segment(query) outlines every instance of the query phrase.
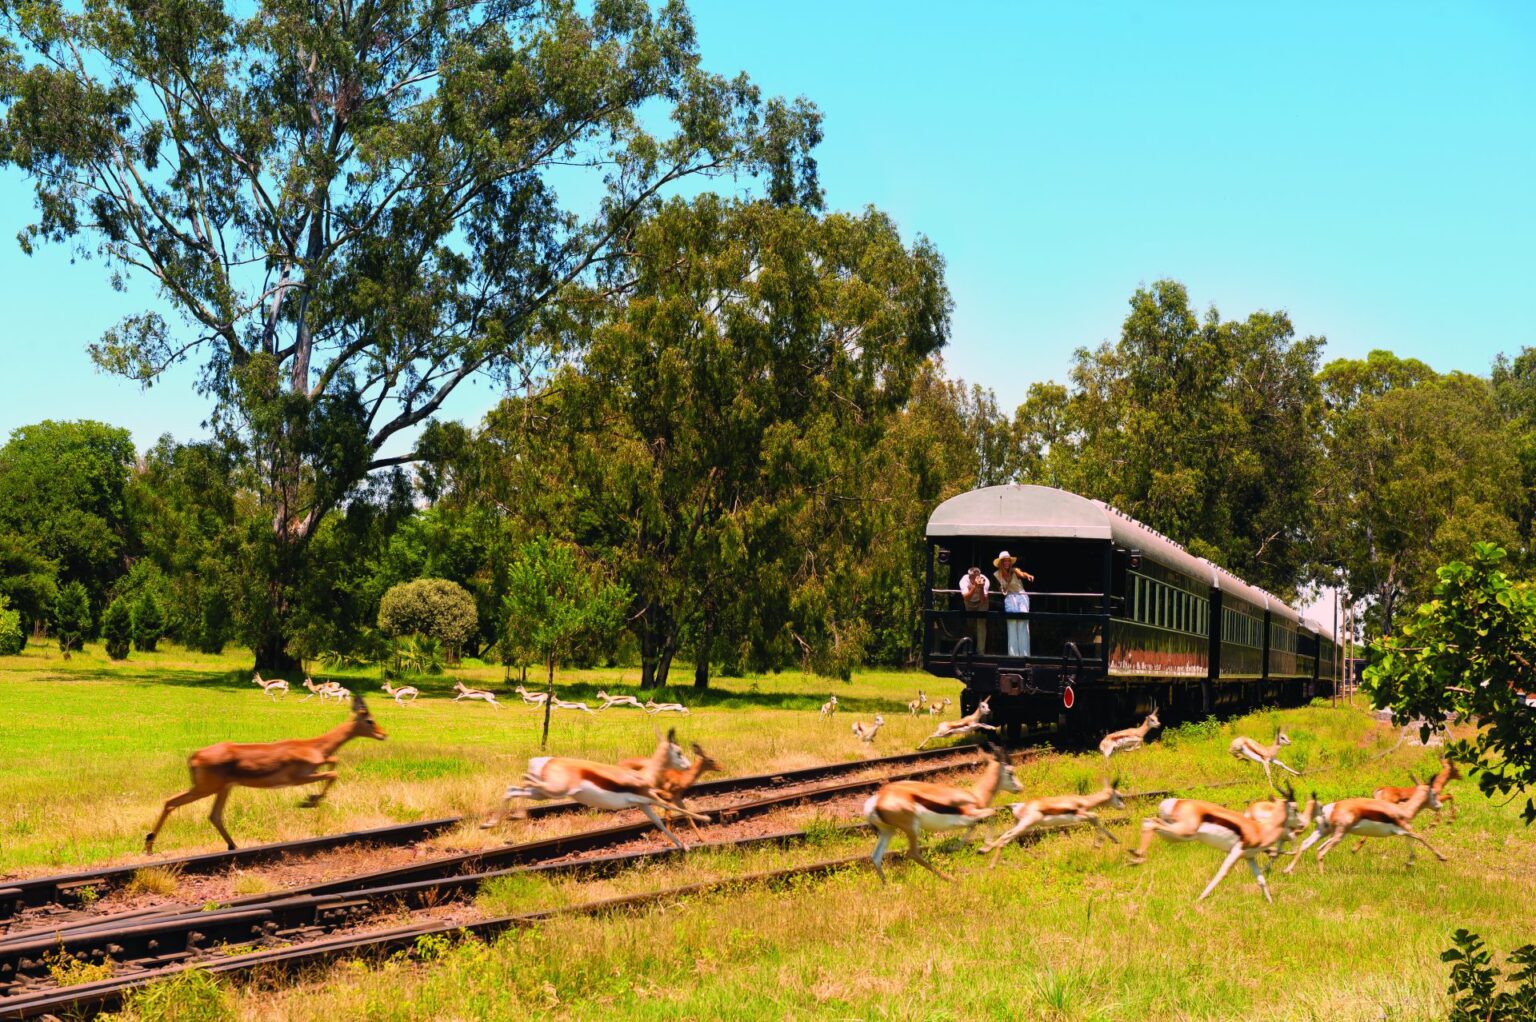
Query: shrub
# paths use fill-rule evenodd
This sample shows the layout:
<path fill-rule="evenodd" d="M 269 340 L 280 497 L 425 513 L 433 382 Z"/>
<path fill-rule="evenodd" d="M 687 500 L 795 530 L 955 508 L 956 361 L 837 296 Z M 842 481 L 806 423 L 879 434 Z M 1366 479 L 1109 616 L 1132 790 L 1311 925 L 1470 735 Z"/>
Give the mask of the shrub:
<path fill-rule="evenodd" d="M 1536 945 L 1528 944 L 1509 954 L 1508 963 L 1517 967 L 1509 976 L 1509 985 L 1500 990 L 1501 970 L 1494 964 L 1480 937 L 1464 929 L 1458 929 L 1453 936 L 1455 947 L 1442 953 L 1442 961 L 1452 962 L 1449 992 L 1453 1002 L 1448 1022 L 1524 1022 L 1536 1017 Z"/>
<path fill-rule="evenodd" d="M 67 660 L 72 651 L 81 649 L 85 638 L 91 632 L 92 622 L 88 596 L 85 588 L 80 582 L 72 582 L 60 588 L 54 610 L 55 628 L 60 650 Z"/>
<path fill-rule="evenodd" d="M 449 648 L 450 658 L 457 659 L 458 649 L 476 633 L 478 618 L 475 602 L 469 592 L 456 583 L 442 579 L 420 579 L 392 586 L 382 597 L 378 617 L 378 628 L 385 634 L 391 636 L 417 635 L 437 640 Z"/>
<path fill-rule="evenodd" d="M 21 615 L 19 611 L 10 608 L 7 598 L 0 594 L 0 655 L 14 655 L 20 653 L 25 645 L 25 631 L 21 623 Z"/>
<path fill-rule="evenodd" d="M 132 634 L 135 648 L 142 652 L 153 652 L 166 629 L 166 618 L 161 603 L 152 592 L 145 590 L 140 596 L 132 611 Z"/>
<path fill-rule="evenodd" d="M 102 618 L 102 632 L 107 654 L 112 660 L 123 660 L 128 657 L 133 636 L 133 614 L 126 599 L 121 596 L 110 603 Z"/>
<path fill-rule="evenodd" d="M 193 644 L 199 652 L 210 654 L 220 654 L 229 638 L 232 626 L 232 617 L 229 602 L 222 591 L 216 588 L 210 588 L 202 600 L 196 635 Z"/>

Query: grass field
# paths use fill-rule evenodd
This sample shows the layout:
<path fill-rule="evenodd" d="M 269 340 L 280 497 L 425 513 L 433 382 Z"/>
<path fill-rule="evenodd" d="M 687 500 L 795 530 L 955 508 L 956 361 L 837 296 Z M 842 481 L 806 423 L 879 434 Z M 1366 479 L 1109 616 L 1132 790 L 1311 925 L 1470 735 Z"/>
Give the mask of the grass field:
<path fill-rule="evenodd" d="M 428 947 L 427 961 L 349 962 L 294 986 L 252 985 L 211 991 L 195 981 L 147 996 L 124 1014 L 131 1019 L 740 1019 L 1416 1019 L 1444 1017 L 1445 966 L 1437 958 L 1458 925 L 1478 930 L 1500 951 L 1536 938 L 1536 834 L 1521 824 L 1514 807 L 1496 807 L 1460 781 L 1460 820 L 1425 831 L 1451 861 L 1405 868 L 1402 842 L 1374 842 L 1357 856 L 1337 850 L 1320 876 L 1309 855 L 1293 876 L 1273 878 L 1276 904 L 1267 907 L 1247 871 L 1234 872 L 1207 903 L 1192 902 L 1219 862 L 1206 847 L 1157 844 L 1146 867 L 1127 867 L 1123 851 L 1076 833 L 1008 851 L 994 872 L 971 849 L 944 846 L 939 858 L 958 878 L 950 885 L 895 859 L 885 888 L 865 868 L 788 888 L 709 895 L 627 918 L 558 921 L 493 943 Z M 169 651 L 113 665 L 86 654 L 66 665 L 38 649 L 0 662 L 0 872 L 132 857 L 162 798 L 183 784 L 186 752 L 220 738 L 262 739 L 320 732 L 342 712 L 313 701 L 270 704 L 239 669 L 240 657 L 211 658 Z M 233 834 L 246 843 L 487 808 L 538 745 L 538 714 L 521 706 L 455 705 L 440 697 L 452 678 L 410 709 L 371 700 L 391 738 L 344 749 L 341 780 L 322 809 L 299 810 L 300 792 L 237 792 L 226 815 Z M 1174 787 L 1236 806 L 1264 795 L 1262 774 L 1225 753 L 1233 733 L 1267 736 L 1283 720 L 1295 743 L 1286 758 L 1327 801 L 1432 769 L 1435 751 L 1397 743 L 1397 733 L 1358 710 L 1320 706 L 1170 731 L 1145 749 L 1113 760 L 1127 789 Z M 866 754 L 847 730 L 851 717 L 887 716 L 875 754 L 910 750 L 930 728 L 902 708 L 920 684 L 932 694 L 955 696 L 952 684 L 912 674 L 870 672 L 833 686 L 846 710 L 830 723 L 815 714 L 829 683 L 796 675 L 728 680 L 702 700 L 675 690 L 697 712 L 673 722 L 738 774 Z M 484 908 L 512 912 L 868 850 L 873 840 L 861 834 L 790 851 L 705 855 L 597 883 L 512 881 L 483 893 Z M 605 759 L 646 749 L 653 720 L 629 710 L 592 717 L 556 714 L 552 749 Z M 1020 768 L 1025 796 L 1084 790 L 1104 779 L 1098 756 L 1045 756 Z M 193 806 L 172 819 L 160 842 L 169 855 L 219 846 L 202 808 Z M 616 670 L 562 678 L 578 693 L 624 685 Z M 1115 833 L 1129 843 L 1149 803 L 1134 804 Z M 1198 784 L 1247 776 L 1253 783 L 1203 793 Z M 466 676 L 492 681 L 497 671 L 468 669 Z"/>

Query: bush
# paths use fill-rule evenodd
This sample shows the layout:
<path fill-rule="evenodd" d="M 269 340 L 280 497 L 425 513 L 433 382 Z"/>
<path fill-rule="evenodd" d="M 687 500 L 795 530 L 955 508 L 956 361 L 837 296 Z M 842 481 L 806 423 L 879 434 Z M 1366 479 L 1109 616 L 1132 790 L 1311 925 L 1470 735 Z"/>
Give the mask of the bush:
<path fill-rule="evenodd" d="M 166 626 L 166 617 L 160 602 L 151 591 L 146 590 L 141 594 L 132 611 L 132 634 L 135 648 L 142 652 L 155 652 L 158 641 L 164 634 Z"/>
<path fill-rule="evenodd" d="M 54 623 L 60 650 L 67 660 L 72 651 L 81 649 L 85 638 L 91 632 L 92 620 L 88 596 L 85 588 L 80 582 L 71 582 L 61 588 L 54 609 Z"/>
<path fill-rule="evenodd" d="M 1442 960 L 1452 963 L 1449 993 L 1453 1002 L 1448 1022 L 1525 1022 L 1536 1017 L 1536 945 L 1528 944 L 1509 954 L 1508 963 L 1517 967 L 1509 976 L 1509 985 L 1500 990 L 1501 970 L 1494 964 L 1480 937 L 1460 928 L 1452 937 L 1456 947 L 1441 953 Z"/>
<path fill-rule="evenodd" d="M 378 628 L 388 636 L 417 635 L 437 640 L 449 648 L 451 659 L 456 660 L 459 649 L 475 635 L 478 621 L 476 606 L 472 596 L 459 584 L 443 579 L 420 579 L 392 586 L 382 597 L 378 617 Z"/>
<path fill-rule="evenodd" d="M 110 603 L 102 618 L 102 632 L 107 654 L 113 660 L 123 660 L 128 657 L 133 637 L 133 613 L 126 598 L 120 597 Z"/>
<path fill-rule="evenodd" d="M 202 600 L 196 634 L 192 644 L 200 653 L 217 654 L 222 652 L 229 638 L 232 627 L 232 616 L 229 602 L 222 591 L 216 588 L 210 588 Z"/>
<path fill-rule="evenodd" d="M 9 607 L 8 599 L 0 594 L 0 655 L 14 655 L 20 653 L 25 645 L 25 631 L 22 626 L 20 612 Z"/>

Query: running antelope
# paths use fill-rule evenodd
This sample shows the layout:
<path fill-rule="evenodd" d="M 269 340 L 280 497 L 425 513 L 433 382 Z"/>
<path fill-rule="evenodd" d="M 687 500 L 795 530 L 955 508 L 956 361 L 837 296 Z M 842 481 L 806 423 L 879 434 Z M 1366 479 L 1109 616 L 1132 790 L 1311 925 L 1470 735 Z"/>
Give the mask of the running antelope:
<path fill-rule="evenodd" d="M 1328 832 L 1328 836 L 1318 851 L 1317 860 L 1321 873 L 1323 857 L 1345 837 L 1352 834 L 1364 837 L 1402 837 L 1409 842 L 1408 866 L 1414 862 L 1414 841 L 1422 844 L 1441 861 L 1448 860 L 1410 827 L 1411 820 L 1427 805 L 1438 810 L 1439 800 L 1430 783 L 1419 781 L 1411 776 L 1415 788 L 1407 802 L 1399 804 L 1376 798 L 1350 798 L 1324 805 L 1317 817 L 1313 831 L 1297 849 L 1285 872 L 1293 871 L 1301 855 Z"/>
<path fill-rule="evenodd" d="M 584 702 L 575 702 L 563 700 L 558 697 L 554 699 L 552 704 L 554 708 L 572 710 L 579 710 L 591 714 L 596 713 Z"/>
<path fill-rule="evenodd" d="M 614 706 L 625 706 L 643 709 L 642 705 L 635 696 L 630 695 L 614 696 L 607 693 L 603 690 L 598 690 L 595 697 L 603 702 L 599 709 L 605 710 Z"/>
<path fill-rule="evenodd" d="M 931 741 L 943 738 L 972 733 L 978 730 L 998 731 L 998 727 L 983 722 L 990 716 L 990 695 L 981 700 L 975 711 L 952 722 L 940 722 L 934 734 L 925 739 L 918 747 L 920 749 Z"/>
<path fill-rule="evenodd" d="M 707 821 L 708 817 L 668 802 L 658 785 L 664 769 L 684 770 L 688 765 L 675 741 L 675 734 L 670 731 L 667 737 L 660 739 L 644 773 L 587 760 L 562 757 L 536 757 L 530 760 L 522 785 L 509 787 L 504 794 L 502 807 L 480 826 L 488 829 L 500 823 L 513 799 L 521 797 L 540 801 L 568 797 L 591 808 L 607 810 L 640 809 L 676 847 L 686 852 L 686 847 L 656 814 L 655 807 L 670 808 L 690 818 Z"/>
<path fill-rule="evenodd" d="M 1154 834 L 1173 841 L 1197 840 L 1228 853 L 1220 868 L 1195 901 L 1201 901 L 1208 897 L 1240 857 L 1246 860 L 1267 901 L 1274 902 L 1259 857 L 1268 854 L 1273 857 L 1275 848 L 1293 834 L 1294 790 L 1288 786 L 1281 790 L 1283 807 L 1263 809 L 1254 817 L 1203 800 L 1185 799 L 1166 799 L 1159 805 L 1158 816 L 1144 819 L 1140 844 L 1131 856 L 1132 865 L 1144 863 Z M 1308 805 L 1307 817 L 1311 816 L 1315 806 L 1315 795 Z M 1294 817 L 1302 828 L 1308 821 Z"/>
<path fill-rule="evenodd" d="M 1257 763 L 1263 767 L 1267 779 L 1272 787 L 1271 765 L 1278 766 L 1293 775 L 1299 776 L 1299 772 L 1275 758 L 1281 748 L 1291 745 L 1291 741 L 1282 729 L 1277 727 L 1274 743 L 1268 746 L 1263 745 L 1253 739 L 1241 736 L 1234 739 L 1229 748 L 1230 755 L 1238 759 L 1247 759 Z"/>
<path fill-rule="evenodd" d="M 915 716 L 922 711 L 927 701 L 926 694 L 921 690 L 919 690 L 917 698 L 908 702 L 907 706 L 911 715 Z"/>
<path fill-rule="evenodd" d="M 342 699 L 343 697 L 341 693 L 345 691 L 338 683 L 331 681 L 321 683 L 317 685 L 312 679 L 306 676 L 303 685 L 309 692 L 304 701 L 317 695 L 321 698 L 322 702 L 332 699 Z"/>
<path fill-rule="evenodd" d="M 481 700 L 499 709 L 500 705 L 497 701 L 496 696 L 491 691 L 466 687 L 462 681 L 457 681 L 454 686 L 454 690 L 458 693 L 453 701 L 457 702 L 467 698 L 471 700 Z"/>
<path fill-rule="evenodd" d="M 536 706 L 541 706 L 546 702 L 549 697 L 547 692 L 530 692 L 521 684 L 515 687 L 514 691 L 518 693 L 524 702 Z"/>
<path fill-rule="evenodd" d="M 1431 807 L 1438 819 L 1440 810 L 1449 804 L 1450 813 L 1448 822 L 1454 822 L 1457 814 L 1454 795 L 1444 790 L 1450 780 L 1460 779 L 1462 775 L 1454 763 L 1448 759 L 1442 759 L 1442 768 L 1429 783 L 1438 805 Z M 1412 787 L 1388 786 L 1376 789 L 1372 794 L 1373 798 L 1396 804 L 1404 804 L 1411 799 L 1416 789 Z M 1358 852 L 1367 839 L 1363 836 L 1352 851 Z"/>
<path fill-rule="evenodd" d="M 362 737 L 384 740 L 386 732 L 375 723 L 361 697 L 352 697 L 352 718 L 316 738 L 287 740 L 268 743 L 218 743 L 195 752 L 188 760 L 193 785 L 188 790 L 165 801 L 161 814 L 145 840 L 145 853 L 151 853 L 159 830 L 173 810 L 211 796 L 215 797 L 209 820 L 232 851 L 236 846 L 224 826 L 222 813 L 233 787 L 274 788 L 322 782 L 321 790 L 309 796 L 302 805 L 307 808 L 318 805 L 338 777 L 336 753 L 347 741 Z"/>
<path fill-rule="evenodd" d="M 837 698 L 834 694 L 830 696 L 828 701 L 822 704 L 819 711 L 822 716 L 830 716 L 836 713 L 838 708 L 838 702 Z"/>
<path fill-rule="evenodd" d="M 943 712 L 951 704 L 952 700 L 948 697 L 944 697 L 942 700 L 930 703 L 928 707 L 928 712 L 931 717 L 937 717 L 942 716 Z"/>
<path fill-rule="evenodd" d="M 260 686 L 269 699 L 276 700 L 275 692 L 285 696 L 289 693 L 290 686 L 286 680 L 278 679 L 267 680 L 262 678 L 259 672 L 256 672 L 252 680 L 254 684 Z"/>
<path fill-rule="evenodd" d="M 885 722 L 883 716 L 877 713 L 872 725 L 866 725 L 859 721 L 853 722 L 851 729 L 853 734 L 863 742 L 867 744 L 872 743 L 876 735 Z"/>
<path fill-rule="evenodd" d="M 646 712 L 653 714 L 664 712 L 674 712 L 688 715 L 690 712 L 688 708 L 679 703 L 657 703 L 653 700 L 648 700 L 643 707 Z"/>
<path fill-rule="evenodd" d="M 1140 726 L 1120 730 L 1109 733 L 1099 744 L 1099 750 L 1107 759 L 1117 752 L 1134 750 L 1142 746 L 1149 732 L 1162 726 L 1157 716 L 1158 708 L 1154 702 L 1151 711 L 1144 719 Z"/>
<path fill-rule="evenodd" d="M 1094 844 L 1100 844 L 1100 834 L 1118 845 L 1118 840 L 1104 826 L 1094 810 L 1107 803 L 1114 809 L 1124 809 L 1123 795 L 1116 780 L 1107 783 L 1101 791 L 1092 795 L 1068 795 L 1040 798 L 1010 806 L 1016 824 L 981 848 L 982 853 L 993 852 L 990 866 L 995 867 L 1004 848 L 1026 833 L 1091 824 L 1096 830 Z"/>
<path fill-rule="evenodd" d="M 864 817 L 879 834 L 871 859 L 882 882 L 886 881 L 882 860 L 893 838 L 900 832 L 908 838 L 908 857 L 942 879 L 950 879 L 923 857 L 920 841 L 923 832 L 973 827 L 997 812 L 990 804 L 998 790 L 1017 792 L 1021 790 L 1007 753 L 999 744 L 988 745 L 989 760 L 970 789 L 945 784 L 917 781 L 894 781 L 886 784 L 864 804 Z"/>
<path fill-rule="evenodd" d="M 682 796 L 696 784 L 699 777 L 706 772 L 722 770 L 721 764 L 708 755 L 697 743 L 692 743 L 694 760 L 681 769 L 663 768 L 655 779 L 654 786 L 663 793 L 666 801 L 682 809 L 687 808 Z M 618 766 L 635 770 L 645 776 L 643 769 L 651 766 L 651 761 L 641 757 L 622 760 Z M 687 817 L 689 825 L 698 833 L 698 825 L 692 817 Z M 672 810 L 668 807 L 662 810 L 662 818 L 668 818 Z"/>
<path fill-rule="evenodd" d="M 398 705 L 404 706 L 403 698 L 414 702 L 419 694 L 419 690 L 411 686 L 393 687 L 388 681 L 384 681 L 381 688 L 387 695 L 391 696 Z"/>

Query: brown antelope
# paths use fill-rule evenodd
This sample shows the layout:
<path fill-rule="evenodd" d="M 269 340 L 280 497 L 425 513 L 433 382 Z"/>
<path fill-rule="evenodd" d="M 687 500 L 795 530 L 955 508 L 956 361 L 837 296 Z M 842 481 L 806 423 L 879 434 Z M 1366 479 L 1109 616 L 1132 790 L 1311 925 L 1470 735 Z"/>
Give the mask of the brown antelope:
<path fill-rule="evenodd" d="M 601 701 L 600 710 L 605 710 L 614 706 L 625 706 L 643 709 L 642 705 L 635 696 L 630 695 L 614 696 L 607 693 L 603 690 L 598 690 L 595 697 Z"/>
<path fill-rule="evenodd" d="M 838 709 L 838 701 L 836 695 L 832 694 L 827 702 L 822 704 L 819 711 L 822 716 L 830 716 L 836 713 Z"/>
<path fill-rule="evenodd" d="M 697 743 L 692 743 L 692 749 L 695 759 L 681 770 L 663 767 L 654 780 L 654 786 L 663 793 L 666 801 L 680 808 L 687 808 L 682 796 L 695 785 L 703 773 L 722 770 L 721 764 L 708 755 Z M 654 765 L 652 760 L 641 757 L 622 760 L 618 765 L 646 776 L 645 770 Z M 698 825 L 692 817 L 686 817 L 694 832 L 698 834 Z M 662 809 L 662 818 L 670 818 L 671 808 Z"/>
<path fill-rule="evenodd" d="M 1161 728 L 1157 706 L 1155 702 L 1150 712 L 1139 726 L 1120 730 L 1109 733 L 1099 744 L 1099 751 L 1108 759 L 1116 752 L 1133 750 L 1142 746 L 1151 730 Z"/>
<path fill-rule="evenodd" d="M 286 696 L 290 690 L 290 686 L 286 680 L 278 679 L 267 680 L 262 678 L 259 672 L 255 672 L 252 680 L 254 684 L 258 685 L 269 698 L 276 702 L 275 693 Z"/>
<path fill-rule="evenodd" d="M 174 809 L 211 796 L 215 797 L 209 820 L 232 851 L 236 846 L 223 824 L 222 813 L 233 787 L 274 788 L 322 782 L 321 790 L 309 796 L 303 804 L 306 809 L 318 805 L 338 776 L 333 767 L 337 764 L 336 753 L 347 741 L 362 737 L 384 740 L 386 732 L 375 723 L 361 697 L 352 697 L 352 718 L 318 737 L 263 743 L 218 743 L 195 752 L 188 760 L 193 785 L 186 791 L 165 801 L 161 814 L 145 840 L 145 853 L 151 853 L 159 830 Z"/>
<path fill-rule="evenodd" d="M 536 706 L 541 706 L 546 702 L 549 697 L 548 692 L 530 692 L 521 684 L 515 687 L 514 691 L 517 692 L 524 702 Z"/>
<path fill-rule="evenodd" d="M 871 725 L 866 725 L 859 721 L 854 721 L 851 727 L 852 733 L 863 742 L 867 744 L 872 743 L 877 733 L 885 723 L 883 716 L 877 713 Z"/>
<path fill-rule="evenodd" d="M 521 797 L 540 801 L 568 797 L 587 807 L 611 811 L 638 807 L 679 850 L 687 849 L 655 811 L 655 807 L 669 808 L 691 818 L 708 821 L 708 817 L 669 803 L 658 785 L 663 769 L 684 770 L 688 764 L 676 743 L 674 733 L 670 732 L 667 737 L 660 739 L 644 773 L 592 761 L 563 757 L 536 757 L 530 760 L 522 785 L 509 787 L 504 794 L 502 807 L 480 826 L 488 829 L 500 823 L 513 799 Z"/>
<path fill-rule="evenodd" d="M 864 817 L 880 835 L 871 858 L 879 876 L 885 882 L 882 860 L 896 833 L 906 834 L 908 843 L 908 857 L 942 879 L 949 879 L 923 856 L 920 841 L 922 832 L 973 827 L 996 812 L 990 803 L 998 791 L 1019 792 L 1020 788 L 1007 753 L 1000 745 L 988 745 L 990 759 L 971 788 L 921 781 L 894 781 L 886 784 L 864 804 Z"/>
<path fill-rule="evenodd" d="M 922 711 L 927 701 L 926 694 L 920 689 L 916 699 L 908 702 L 907 706 L 911 715 L 915 716 Z"/>
<path fill-rule="evenodd" d="M 664 712 L 674 712 L 686 715 L 690 714 L 689 709 L 680 703 L 657 703 L 653 700 L 648 700 L 642 708 L 648 713 L 653 714 Z"/>
<path fill-rule="evenodd" d="M 1286 869 L 1287 874 L 1293 871 L 1301 855 L 1328 832 L 1328 836 L 1319 849 L 1317 856 L 1319 871 L 1323 870 L 1322 858 L 1345 837 L 1352 834 L 1364 837 L 1404 837 L 1409 843 L 1408 866 L 1414 862 L 1414 841 L 1422 844 L 1441 861 L 1448 860 L 1410 827 L 1410 821 L 1427 805 L 1438 810 L 1439 800 L 1431 785 L 1410 776 L 1414 781 L 1414 790 L 1407 802 L 1400 804 L 1374 798 L 1349 798 L 1324 805 L 1317 817 L 1313 831 L 1297 849 Z"/>
<path fill-rule="evenodd" d="M 1228 853 L 1220 868 L 1195 901 L 1207 898 L 1239 858 L 1246 860 L 1267 901 L 1274 902 L 1259 857 L 1267 854 L 1272 858 L 1276 848 L 1310 821 L 1295 815 L 1295 792 L 1288 786 L 1281 790 L 1281 804 L 1259 803 L 1249 811 L 1259 810 L 1253 817 L 1200 799 L 1166 799 L 1159 805 L 1158 816 L 1143 820 L 1141 841 L 1130 857 L 1133 865 L 1143 864 L 1154 835 L 1175 841 L 1196 840 Z M 1307 817 L 1315 809 L 1315 794 L 1308 806 Z"/>
<path fill-rule="evenodd" d="M 998 727 L 983 722 L 990 716 L 990 695 L 983 698 L 972 713 L 951 722 L 940 722 L 934 734 L 923 740 L 918 747 L 920 749 L 931 741 L 953 736 L 973 733 L 978 730 L 998 731 Z"/>
<path fill-rule="evenodd" d="M 928 707 L 928 712 L 930 716 L 935 718 L 941 716 L 946 708 L 951 704 L 952 700 L 948 697 L 944 697 L 942 700 L 930 703 Z"/>
<path fill-rule="evenodd" d="M 1230 755 L 1238 759 L 1247 759 L 1257 763 L 1263 767 L 1267 779 L 1272 787 L 1271 765 L 1278 766 L 1293 775 L 1299 776 L 1299 772 L 1275 758 L 1281 748 L 1291 745 L 1291 741 L 1282 729 L 1277 727 L 1275 739 L 1272 745 L 1265 746 L 1253 739 L 1239 736 L 1233 740 L 1229 748 Z"/>
<path fill-rule="evenodd" d="M 1444 790 L 1450 780 L 1460 779 L 1462 775 L 1454 763 L 1448 759 L 1442 759 L 1442 768 L 1429 783 L 1438 805 L 1431 808 L 1438 818 L 1441 809 L 1449 805 L 1450 813 L 1448 822 L 1454 822 L 1457 814 L 1454 795 Z M 1397 804 L 1404 804 L 1411 799 L 1416 789 L 1412 787 L 1388 786 L 1376 789 L 1372 794 L 1373 798 Z M 1352 851 L 1358 852 L 1368 839 L 1363 836 Z"/>
<path fill-rule="evenodd" d="M 454 703 L 466 699 L 483 701 L 499 709 L 500 705 L 497 701 L 496 696 L 490 691 L 468 687 L 461 681 L 456 681 L 453 689 L 458 693 L 454 698 Z"/>
<path fill-rule="evenodd" d="M 404 706 L 403 698 L 414 702 L 419 694 L 419 690 L 411 686 L 394 687 L 388 681 L 384 681 L 381 688 L 387 695 L 391 696 L 398 705 Z"/>
<path fill-rule="evenodd" d="M 1107 803 L 1114 809 L 1124 809 L 1123 795 L 1116 781 L 1107 782 L 1101 791 L 1092 795 L 1067 795 L 1041 798 L 1009 806 L 1015 818 L 1015 825 L 982 847 L 982 853 L 993 852 L 990 865 L 995 867 L 1003 849 L 1015 840 L 1027 833 L 1090 824 L 1097 829 L 1094 844 L 1100 844 L 1100 834 L 1118 845 L 1118 840 L 1105 828 L 1094 810 Z"/>
<path fill-rule="evenodd" d="M 310 692 L 303 701 L 318 695 L 322 702 L 335 698 L 339 700 L 343 698 L 341 693 L 345 691 L 338 683 L 331 681 L 324 682 L 317 685 L 312 679 L 306 676 L 302 686 Z"/>

